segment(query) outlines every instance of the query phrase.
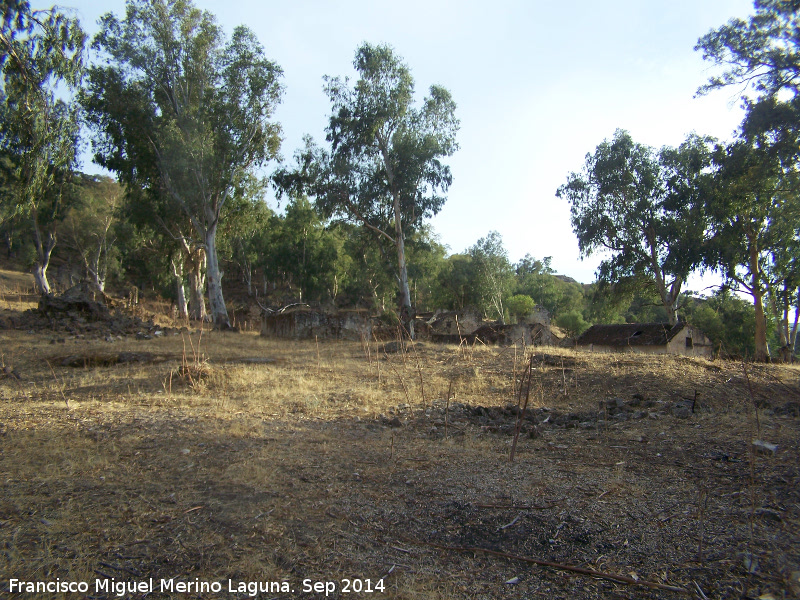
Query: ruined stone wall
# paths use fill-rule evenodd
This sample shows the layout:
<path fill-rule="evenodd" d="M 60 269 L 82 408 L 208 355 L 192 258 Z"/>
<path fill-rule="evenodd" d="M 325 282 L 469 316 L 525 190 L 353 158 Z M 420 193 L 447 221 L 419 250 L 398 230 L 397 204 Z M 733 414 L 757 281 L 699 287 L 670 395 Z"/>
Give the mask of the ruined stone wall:
<path fill-rule="evenodd" d="M 363 338 L 369 339 L 371 335 L 371 322 L 365 311 L 341 311 L 334 313 L 328 313 L 312 310 L 295 310 L 266 316 L 263 321 L 261 335 L 269 337 L 296 339 L 336 339 L 359 340 Z"/>

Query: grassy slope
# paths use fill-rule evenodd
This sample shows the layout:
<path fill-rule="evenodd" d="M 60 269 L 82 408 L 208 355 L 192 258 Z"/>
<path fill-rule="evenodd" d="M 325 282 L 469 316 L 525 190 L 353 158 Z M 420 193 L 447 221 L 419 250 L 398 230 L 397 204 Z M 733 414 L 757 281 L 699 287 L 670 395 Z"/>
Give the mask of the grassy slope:
<path fill-rule="evenodd" d="M 664 598 L 672 593 L 575 575 L 481 553 L 454 551 L 453 547 L 478 547 L 691 589 L 697 585 L 711 598 L 797 595 L 791 577 L 800 567 L 797 533 L 800 522 L 799 419 L 772 411 L 798 400 L 798 369 L 688 359 L 587 354 L 538 348 L 549 357 L 535 366 L 531 399 L 540 426 L 519 440 L 517 461 L 508 463 L 513 417 L 497 411 L 485 416 L 461 406 L 501 407 L 513 401 L 524 359 L 521 350 L 424 345 L 408 356 L 380 354 L 378 344 L 267 340 L 251 334 L 224 334 L 110 342 L 71 339 L 55 344 L 48 332 L 0 331 L 3 364 L 20 374 L 0 379 L 0 587 L 9 579 L 177 578 L 184 580 L 286 580 L 299 593 L 303 579 L 385 578 L 387 593 L 363 597 L 412 598 Z M 607 398 L 630 400 L 636 395 L 648 402 L 645 419 L 599 424 L 586 418 Z M 90 365 L 124 351 L 157 361 L 82 368 L 61 367 L 66 358 L 80 356 Z M 671 405 L 698 392 L 698 411 L 686 420 L 671 416 Z M 756 436 L 779 445 L 775 456 L 753 455 L 749 441 Z M 759 562 L 753 574 L 744 567 L 749 556 Z M 455 405 L 444 413 L 448 389 Z M 387 424 L 396 416 L 402 427 Z"/>

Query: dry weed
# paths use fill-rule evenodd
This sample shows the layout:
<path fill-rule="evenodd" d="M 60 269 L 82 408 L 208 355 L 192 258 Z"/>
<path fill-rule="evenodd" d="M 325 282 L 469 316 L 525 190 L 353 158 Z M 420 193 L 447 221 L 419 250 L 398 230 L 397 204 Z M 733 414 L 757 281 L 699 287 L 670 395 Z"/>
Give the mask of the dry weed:
<path fill-rule="evenodd" d="M 387 598 L 664 597 L 664 593 L 568 574 L 485 555 L 448 552 L 429 544 L 491 549 L 696 589 L 716 598 L 788 594 L 792 571 L 800 570 L 797 545 L 798 419 L 776 410 L 799 399 L 797 367 L 753 365 L 748 372 L 752 397 L 740 365 L 678 358 L 589 354 L 535 347 L 525 356 L 514 349 L 417 344 L 408 355 L 378 352 L 376 343 L 272 340 L 253 335 L 214 332 L 149 340 L 51 342 L 46 333 L 2 331 L 3 357 L 22 377 L 0 381 L 0 569 L 6 577 L 92 580 L 97 577 L 268 580 L 288 580 L 299 590 L 301 579 L 384 578 Z M 531 402 L 538 429 L 520 437 L 514 464 L 508 462 L 515 419 L 505 406 L 517 403 L 522 367 L 534 353 Z M 164 360 L 73 367 L 62 364 L 65 357 L 108 355 L 122 351 Z M 643 418 L 586 420 L 615 398 L 639 402 Z M 760 436 L 779 446 L 774 456 L 749 455 L 754 403 L 759 405 Z M 696 399 L 696 413 L 680 419 L 670 412 L 673 404 Z M 758 558 L 758 571 L 748 574 L 741 553 Z"/>

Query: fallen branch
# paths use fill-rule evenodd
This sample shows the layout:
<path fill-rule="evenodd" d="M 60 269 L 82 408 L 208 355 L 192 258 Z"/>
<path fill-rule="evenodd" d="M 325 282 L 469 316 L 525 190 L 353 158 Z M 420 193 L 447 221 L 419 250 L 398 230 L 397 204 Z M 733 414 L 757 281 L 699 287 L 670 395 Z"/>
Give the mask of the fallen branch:
<path fill-rule="evenodd" d="M 503 504 L 474 504 L 478 508 L 505 509 L 534 510 L 548 510 L 557 506 L 560 503 L 554 503 L 544 506 L 535 505 L 531 504 L 525 505 Z"/>
<path fill-rule="evenodd" d="M 527 557 L 476 547 L 467 547 L 447 546 L 429 542 L 418 541 L 402 538 L 406 542 L 425 545 L 442 550 L 457 552 L 481 553 L 551 568 L 558 570 L 570 572 L 629 585 L 641 586 L 684 594 L 690 593 L 687 589 L 643 580 L 638 580 L 628 577 L 611 573 L 602 572 L 584 568 Z"/>
<path fill-rule="evenodd" d="M 498 528 L 498 531 L 506 529 L 512 526 L 518 522 L 520 518 L 520 516 L 518 516 L 509 523 Z"/>

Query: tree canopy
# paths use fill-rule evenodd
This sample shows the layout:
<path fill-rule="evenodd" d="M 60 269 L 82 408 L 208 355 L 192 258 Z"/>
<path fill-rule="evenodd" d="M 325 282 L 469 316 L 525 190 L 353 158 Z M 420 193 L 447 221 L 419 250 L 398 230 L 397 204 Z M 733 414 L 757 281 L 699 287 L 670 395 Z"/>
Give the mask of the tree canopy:
<path fill-rule="evenodd" d="M 583 256 L 588 256 L 599 250 L 609 254 L 601 262 L 598 273 L 600 281 L 615 282 L 625 279 L 648 281 L 654 286 L 662 301 L 670 322 L 677 323 L 678 301 L 684 281 L 700 260 L 692 248 L 699 248 L 703 232 L 701 216 L 696 212 L 700 205 L 697 201 L 703 185 L 703 172 L 709 160 L 708 140 L 692 135 L 677 149 L 665 148 L 659 153 L 647 146 L 634 142 L 627 132 L 618 129 L 613 138 L 598 145 L 594 154 L 588 154 L 582 173 L 571 173 L 556 194 L 570 203 L 572 224 Z"/>
<path fill-rule="evenodd" d="M 740 86 L 743 92 L 753 88 L 760 96 L 773 96 L 781 90 L 787 90 L 796 96 L 800 90 L 800 7 L 795 0 L 755 0 L 756 13 L 746 20 L 735 18 L 700 38 L 694 49 L 703 52 L 703 58 L 725 66 L 727 70 L 720 75 L 713 76 L 698 90 L 701 94 L 729 85 Z"/>

